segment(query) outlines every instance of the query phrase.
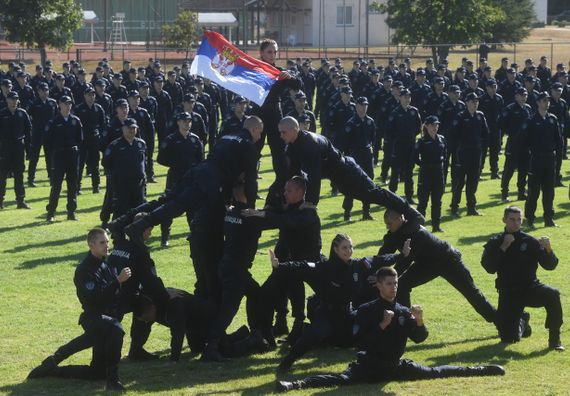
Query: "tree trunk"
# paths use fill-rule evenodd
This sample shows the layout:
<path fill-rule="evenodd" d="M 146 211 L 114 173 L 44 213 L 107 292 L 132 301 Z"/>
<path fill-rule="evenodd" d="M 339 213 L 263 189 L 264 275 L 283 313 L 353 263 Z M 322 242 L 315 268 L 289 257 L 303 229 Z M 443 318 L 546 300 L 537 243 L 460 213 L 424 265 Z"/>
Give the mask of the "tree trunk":
<path fill-rule="evenodd" d="M 448 46 L 439 46 L 438 49 L 438 53 L 440 62 L 440 64 L 443 59 L 447 59 L 448 56 L 450 51 L 450 47 Z"/>
<path fill-rule="evenodd" d="M 433 61 L 435 66 L 437 66 L 439 64 L 438 59 L 438 47 L 434 46 L 431 47 Z"/>
<path fill-rule="evenodd" d="M 47 52 L 45 46 L 40 46 L 39 48 L 40 52 L 41 62 L 42 67 L 44 67 L 44 69 L 46 64 L 47 58 Z"/>

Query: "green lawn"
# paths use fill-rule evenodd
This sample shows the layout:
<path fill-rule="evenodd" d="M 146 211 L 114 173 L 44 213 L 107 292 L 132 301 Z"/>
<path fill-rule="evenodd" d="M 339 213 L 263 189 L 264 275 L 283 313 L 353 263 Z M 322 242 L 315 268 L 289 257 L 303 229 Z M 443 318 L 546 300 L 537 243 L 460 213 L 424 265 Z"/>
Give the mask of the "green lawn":
<path fill-rule="evenodd" d="M 98 215 L 103 194 L 92 195 L 87 187 L 78 199 L 78 222 L 65 221 L 65 199 L 62 194 L 55 225 L 45 223 L 45 208 L 49 191 L 45 168 L 39 171 L 39 187 L 27 190 L 27 199 L 33 209 L 29 211 L 16 210 L 11 180 L 6 199 L 6 208 L 0 212 L 0 394 L 86 394 L 103 392 L 104 383 L 53 379 L 25 381 L 28 372 L 60 345 L 81 333 L 77 320 L 81 310 L 72 280 L 74 269 L 86 252 L 85 235 L 89 228 L 99 224 Z M 547 333 L 543 326 L 545 315 L 544 309 L 530 309 L 533 336 L 515 345 L 500 346 L 494 327 L 486 323 L 449 284 L 439 279 L 414 291 L 412 301 L 423 305 L 430 336 L 423 344 L 409 346 L 406 356 L 426 364 L 475 364 L 489 362 L 505 365 L 506 377 L 452 379 L 353 386 L 349 389 L 317 390 L 308 393 L 360 394 L 473 395 L 539 395 L 568 394 L 570 351 L 562 354 L 547 350 Z M 220 364 L 203 364 L 187 350 L 178 366 L 168 361 L 169 335 L 167 329 L 156 324 L 147 346 L 147 350 L 160 353 L 165 358 L 153 363 L 134 363 L 125 358 L 121 364 L 121 378 L 131 394 L 266 394 L 273 392 L 276 366 L 284 352 L 280 350 Z M 486 274 L 480 264 L 483 243 L 493 234 L 502 231 L 499 181 L 489 179 L 488 167 L 480 184 L 478 196 L 483 217 L 464 217 L 452 219 L 448 216 L 449 192 L 444 195 L 443 237 L 461 250 L 477 284 L 493 303 L 497 300 L 493 276 Z M 345 232 L 353 237 L 356 257 L 375 254 L 385 230 L 380 208 L 374 208 L 375 222 L 360 222 L 360 204 L 356 202 L 352 223 L 342 221 L 342 196 L 331 197 L 329 183 L 324 181 L 319 211 L 323 226 L 323 251 L 327 253 L 334 233 Z M 185 219 L 181 218 L 174 222 L 172 245 L 169 249 L 160 249 L 158 228 L 149 243 L 160 275 L 167 285 L 193 291 L 194 277 L 186 238 L 187 230 Z M 560 289 L 566 314 L 570 301 L 568 294 L 570 274 L 568 267 L 570 228 L 567 188 L 557 188 L 555 221 L 562 227 L 555 229 L 542 229 L 542 217 L 537 218 L 536 236 L 549 235 L 560 260 L 559 268 L 553 272 L 539 271 L 539 278 Z M 353 350 L 323 348 L 307 354 L 285 378 L 296 379 L 311 374 L 342 370 L 353 357 Z M 266 250 L 274 246 L 276 232 L 265 232 L 253 268 L 254 277 L 262 282 L 271 270 Z M 262 162 L 261 196 L 265 194 L 273 178 L 269 157 L 265 156 Z M 158 167 L 158 183 L 149 185 L 149 197 L 155 197 L 164 190 L 165 168 Z M 87 364 L 91 354 L 86 351 L 69 359 L 66 363 Z M 128 350 L 130 315 L 124 321 L 126 332 L 123 354 Z M 232 329 L 244 323 L 244 310 L 240 310 Z M 563 328 L 562 340 L 570 347 L 568 332 Z"/>

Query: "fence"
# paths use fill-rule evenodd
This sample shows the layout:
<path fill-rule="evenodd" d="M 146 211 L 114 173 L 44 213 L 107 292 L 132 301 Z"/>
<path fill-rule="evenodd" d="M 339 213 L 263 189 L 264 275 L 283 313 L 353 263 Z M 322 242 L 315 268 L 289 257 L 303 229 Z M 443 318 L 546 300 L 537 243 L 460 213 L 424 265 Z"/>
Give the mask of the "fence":
<path fill-rule="evenodd" d="M 166 68 L 182 63 L 185 59 L 194 57 L 195 49 L 191 50 L 187 58 L 186 51 L 162 46 L 127 44 L 104 48 L 102 44 L 88 45 L 82 45 L 78 44 L 66 51 L 48 51 L 48 59 L 52 60 L 56 69 L 59 70 L 61 63 L 74 58 L 87 65 L 103 58 L 108 58 L 114 67 L 120 65 L 124 59 L 129 59 L 136 65 L 146 65 L 148 58 L 152 57 L 162 62 Z M 363 47 L 329 48 L 303 47 L 281 47 L 279 54 L 280 58 L 279 63 L 283 64 L 288 58 L 311 58 L 316 59 L 324 57 L 332 58 L 341 57 L 345 62 L 346 66 L 350 60 L 360 57 L 372 58 L 377 60 L 377 64 L 386 64 L 389 57 L 395 57 L 398 63 L 406 57 L 412 58 L 415 67 L 422 66 L 427 58 L 432 56 L 431 48 L 416 46 L 405 46 L 387 45 L 367 48 Z M 541 55 L 546 55 L 549 59 L 549 66 L 553 68 L 559 63 L 567 64 L 570 60 L 570 42 L 552 42 L 550 43 L 504 43 L 488 44 L 491 49 L 488 56 L 490 64 L 495 67 L 499 66 L 502 57 L 509 57 L 511 63 L 516 62 L 522 66 L 526 58 L 533 58 L 537 64 Z M 40 55 L 38 50 L 6 46 L 0 46 L 0 61 L 4 64 L 11 61 L 23 62 L 27 64 L 36 64 L 40 62 Z M 479 58 L 478 45 L 437 45 L 438 49 L 450 49 L 448 58 L 451 69 L 457 67 L 461 62 L 461 58 L 466 57 L 478 63 Z M 241 47 L 241 49 L 253 56 L 258 56 L 258 48 L 255 44 Z"/>

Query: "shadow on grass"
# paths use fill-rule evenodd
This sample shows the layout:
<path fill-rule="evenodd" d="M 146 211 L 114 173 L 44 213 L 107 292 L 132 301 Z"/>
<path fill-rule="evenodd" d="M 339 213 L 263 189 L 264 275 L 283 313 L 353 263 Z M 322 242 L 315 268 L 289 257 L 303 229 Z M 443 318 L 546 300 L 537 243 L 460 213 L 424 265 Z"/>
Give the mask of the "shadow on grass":
<path fill-rule="evenodd" d="M 0 234 L 20 229 L 29 229 L 37 227 L 37 226 L 48 225 L 46 221 L 45 220 L 45 216 L 41 216 L 43 220 L 39 221 L 34 221 L 34 222 L 17 225 L 2 227 L 0 227 Z"/>
<path fill-rule="evenodd" d="M 30 260 L 24 261 L 15 267 L 14 269 L 19 270 L 28 270 L 33 269 L 39 266 L 46 265 L 58 264 L 64 261 L 72 261 L 74 265 L 78 264 L 83 258 L 87 254 L 84 252 L 77 253 L 63 256 L 52 257 L 42 257 Z M 82 234 L 81 239 L 85 238 Z"/>
<path fill-rule="evenodd" d="M 3 252 L 7 253 L 15 253 L 31 249 L 38 248 L 42 248 L 56 246 L 62 246 L 72 243 L 86 240 L 84 235 L 77 235 L 77 236 L 66 238 L 67 239 L 45 241 L 40 243 L 27 243 L 23 245 L 16 246 Z"/>

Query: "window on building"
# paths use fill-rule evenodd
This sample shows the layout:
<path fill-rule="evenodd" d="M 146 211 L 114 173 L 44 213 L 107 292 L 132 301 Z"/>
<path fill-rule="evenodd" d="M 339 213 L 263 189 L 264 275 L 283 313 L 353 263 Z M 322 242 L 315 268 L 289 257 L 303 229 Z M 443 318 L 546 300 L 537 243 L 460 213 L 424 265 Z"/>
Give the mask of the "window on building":
<path fill-rule="evenodd" d="M 348 6 L 340 5 L 342 6 L 337 6 L 337 25 L 351 25 L 353 24 L 352 19 L 352 6 Z"/>

